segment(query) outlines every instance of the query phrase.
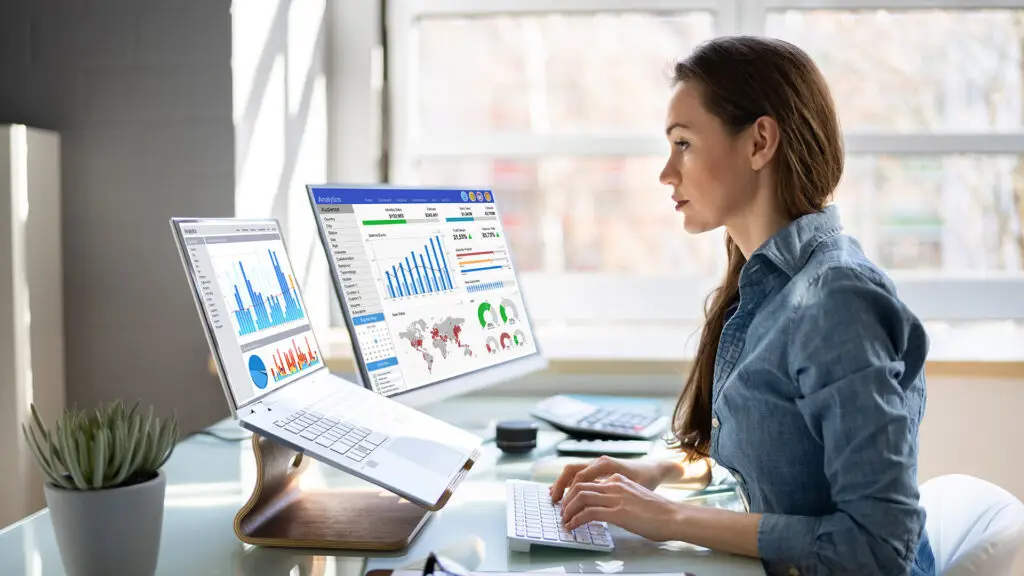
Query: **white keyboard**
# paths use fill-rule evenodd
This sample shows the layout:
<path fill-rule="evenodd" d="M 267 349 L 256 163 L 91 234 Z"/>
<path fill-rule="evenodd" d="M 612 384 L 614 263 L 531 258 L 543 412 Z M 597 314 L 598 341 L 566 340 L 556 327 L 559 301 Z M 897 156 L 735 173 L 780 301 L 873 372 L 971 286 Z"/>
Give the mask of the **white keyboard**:
<path fill-rule="evenodd" d="M 598 551 L 612 551 L 614 544 L 606 523 L 602 522 L 590 522 L 571 531 L 566 531 L 561 520 L 561 502 L 552 505 L 548 484 L 521 480 L 507 480 L 506 485 L 507 537 L 510 551 L 528 551 L 531 545 L 539 545 Z"/>

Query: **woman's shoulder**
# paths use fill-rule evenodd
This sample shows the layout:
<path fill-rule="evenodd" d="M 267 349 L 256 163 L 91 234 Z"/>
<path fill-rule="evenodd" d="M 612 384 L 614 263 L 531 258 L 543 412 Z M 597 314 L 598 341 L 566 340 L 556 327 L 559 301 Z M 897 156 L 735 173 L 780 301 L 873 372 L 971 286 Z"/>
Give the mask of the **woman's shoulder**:
<path fill-rule="evenodd" d="M 900 298 L 894 283 L 883 270 L 865 256 L 856 240 L 848 236 L 838 235 L 820 244 L 801 270 L 793 277 L 791 285 L 791 339 L 808 344 L 816 341 L 819 345 L 838 347 L 864 346 L 869 341 L 888 340 L 888 346 L 900 353 L 925 354 L 930 344 L 922 322 Z"/>
<path fill-rule="evenodd" d="M 829 295 L 851 297 L 859 294 L 866 295 L 873 294 L 879 297 L 887 296 L 897 303 L 902 305 L 894 283 L 882 269 L 865 255 L 859 243 L 855 238 L 845 235 L 836 235 L 820 243 L 800 271 L 794 276 L 793 281 L 807 303 Z"/>

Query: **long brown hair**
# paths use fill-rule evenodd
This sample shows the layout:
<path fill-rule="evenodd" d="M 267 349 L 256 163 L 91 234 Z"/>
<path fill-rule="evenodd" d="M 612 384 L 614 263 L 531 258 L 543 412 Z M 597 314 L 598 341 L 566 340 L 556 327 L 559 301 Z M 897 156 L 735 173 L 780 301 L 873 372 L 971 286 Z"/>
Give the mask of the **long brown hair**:
<path fill-rule="evenodd" d="M 840 126 L 828 86 L 817 67 L 805 52 L 790 43 L 770 38 L 740 36 L 716 38 L 699 46 L 685 59 L 675 64 L 673 84 L 684 82 L 698 87 L 703 105 L 733 133 L 738 134 L 762 116 L 772 117 L 779 126 L 780 141 L 775 156 L 777 191 L 780 204 L 791 219 L 822 210 L 841 179 L 844 156 Z M 673 429 L 677 447 L 694 459 L 710 456 L 712 386 L 717 352 L 728 309 L 738 299 L 740 273 L 747 260 L 727 233 L 726 242 L 728 265 L 724 280 L 709 296 L 705 304 L 706 319 L 690 374 L 675 409 Z"/>

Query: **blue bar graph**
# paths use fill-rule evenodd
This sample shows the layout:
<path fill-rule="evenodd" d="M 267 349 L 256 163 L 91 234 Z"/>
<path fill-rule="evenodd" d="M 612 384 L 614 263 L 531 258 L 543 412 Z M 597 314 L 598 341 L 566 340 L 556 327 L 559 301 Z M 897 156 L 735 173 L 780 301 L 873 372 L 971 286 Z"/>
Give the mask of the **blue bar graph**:
<path fill-rule="evenodd" d="M 381 270 L 387 279 L 387 293 L 392 298 L 399 298 L 444 292 L 454 289 L 440 236 L 433 236 L 418 250 L 411 250 L 407 256 L 396 256 L 389 270 Z"/>
<path fill-rule="evenodd" d="M 448 285 L 448 289 L 452 289 L 454 286 L 452 282 L 450 277 L 448 265 L 442 248 L 441 253 L 442 270 Z M 440 236 L 435 236 L 438 246 L 441 246 Z M 434 245 L 434 239 L 431 239 L 431 244 Z"/>
<path fill-rule="evenodd" d="M 466 290 L 471 293 L 500 289 L 504 287 L 505 282 L 499 281 L 494 281 L 496 282 L 491 282 L 476 284 L 467 285 Z"/>
<path fill-rule="evenodd" d="M 439 281 L 439 277 L 444 275 L 443 274 L 439 275 L 437 271 L 439 267 L 437 261 L 436 263 L 436 258 L 432 259 L 430 251 L 426 251 L 427 253 L 427 260 L 429 261 L 431 272 L 433 276 L 435 286 L 437 286 L 439 291 L 447 290 L 447 286 L 440 282 Z"/>
<path fill-rule="evenodd" d="M 283 272 L 276 253 L 268 249 L 268 255 L 277 283 L 278 293 L 267 296 L 255 290 L 242 262 L 237 262 L 250 304 L 247 307 L 242 297 L 242 292 L 237 284 L 234 285 L 234 295 L 237 309 L 233 311 L 239 326 L 239 335 L 243 336 L 271 328 L 292 321 L 305 318 L 292 278 Z"/>
<path fill-rule="evenodd" d="M 439 288 L 435 285 L 431 283 L 431 278 L 428 272 L 429 268 L 427 266 L 425 262 L 422 254 L 419 255 L 420 265 L 424 272 L 425 283 L 430 291 L 439 291 Z"/>

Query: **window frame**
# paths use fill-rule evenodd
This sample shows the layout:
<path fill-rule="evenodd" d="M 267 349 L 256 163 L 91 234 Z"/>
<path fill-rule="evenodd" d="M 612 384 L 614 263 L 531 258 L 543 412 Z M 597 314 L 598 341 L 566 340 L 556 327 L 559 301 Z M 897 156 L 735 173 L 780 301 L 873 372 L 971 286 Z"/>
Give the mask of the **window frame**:
<path fill-rule="evenodd" d="M 661 135 L 533 134 L 460 135 L 457 139 L 431 133 L 428 143 L 414 139 L 411 125 L 415 122 L 416 21 L 425 16 L 474 16 L 497 14 L 624 12 L 651 11 L 659 12 L 708 11 L 714 14 L 716 34 L 763 34 L 768 12 L 783 9 L 890 9 L 894 10 L 1012 8 L 1024 9 L 1024 0 L 727 0 L 431 0 L 381 0 L 387 2 L 388 35 L 386 48 L 390 97 L 389 182 L 414 182 L 415 166 L 420 159 L 489 157 L 532 159 L 554 156 L 637 156 L 664 155 L 666 145 Z M 631 277 L 606 273 L 569 273 L 519 272 L 519 276 L 530 303 L 532 320 L 541 325 L 600 321 L 651 323 L 701 323 L 705 296 L 720 278 L 686 277 Z M 925 321 L 1024 320 L 1024 275 L 1014 272 L 948 273 L 890 271 L 903 300 Z M 887 133 L 851 131 L 844 134 L 847 154 L 1024 154 L 1024 131 L 993 133 Z M 588 311 L 600 310 L 600 318 Z"/>

